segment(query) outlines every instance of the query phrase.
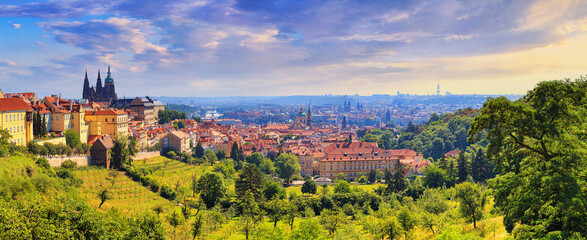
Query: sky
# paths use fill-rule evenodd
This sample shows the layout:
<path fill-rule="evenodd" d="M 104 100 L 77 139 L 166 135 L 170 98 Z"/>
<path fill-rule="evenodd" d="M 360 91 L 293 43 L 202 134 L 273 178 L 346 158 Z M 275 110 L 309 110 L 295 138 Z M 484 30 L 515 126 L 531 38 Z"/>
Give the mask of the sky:
<path fill-rule="evenodd" d="M 587 67 L 587 2 L 582 0 L 503 1 L 465 0 L 416 0 L 412 1 L 380 0 L 158 0 L 1 0 L 0 5 L 0 88 L 5 92 L 35 92 L 41 96 L 60 94 L 69 98 L 81 98 L 84 74 L 87 69 L 91 84 L 95 85 L 98 69 L 104 74 L 110 64 L 119 98 L 126 96 L 193 96 L 197 97 L 347 94 L 435 94 L 438 82 L 443 95 L 447 90 L 453 94 L 524 94 L 541 81 L 569 78 L 574 79 L 586 73 Z"/>

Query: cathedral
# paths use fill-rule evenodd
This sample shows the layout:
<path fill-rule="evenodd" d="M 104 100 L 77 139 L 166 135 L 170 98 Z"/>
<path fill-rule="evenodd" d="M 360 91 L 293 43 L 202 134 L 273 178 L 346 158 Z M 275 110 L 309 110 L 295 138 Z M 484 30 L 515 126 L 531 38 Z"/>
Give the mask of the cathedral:
<path fill-rule="evenodd" d="M 87 71 L 86 71 L 83 88 L 82 98 L 87 100 L 91 102 L 91 101 L 96 102 L 110 102 L 113 100 L 117 100 L 117 96 L 115 90 L 114 80 L 111 75 L 110 66 L 108 66 L 108 70 L 106 79 L 104 81 L 104 87 L 102 84 L 102 80 L 100 76 L 100 72 L 98 69 L 98 76 L 97 81 L 95 87 L 91 87 L 88 78 Z"/>

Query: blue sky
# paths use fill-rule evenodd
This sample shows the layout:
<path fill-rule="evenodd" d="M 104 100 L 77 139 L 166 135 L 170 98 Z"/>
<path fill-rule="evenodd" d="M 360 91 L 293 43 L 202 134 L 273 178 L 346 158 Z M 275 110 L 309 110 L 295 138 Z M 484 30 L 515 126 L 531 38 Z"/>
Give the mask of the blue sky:
<path fill-rule="evenodd" d="M 221 0 L 217 1 L 199 0 L 162 1 L 158 0 L 71 0 L 37 1 L 5 0 L 0 3 L 0 88 L 5 92 L 35 91 L 41 96 L 61 93 L 67 97 L 80 97 L 85 69 L 94 85 L 98 69 L 104 71 L 111 64 L 119 96 L 226 96 L 352 94 L 394 94 L 399 91 L 417 94 L 434 94 L 439 80 L 442 93 L 523 94 L 539 81 L 576 77 L 586 73 L 587 31 L 587 3 L 581 0 L 539 1 L 424 0 L 420 1 L 342 0 Z"/>

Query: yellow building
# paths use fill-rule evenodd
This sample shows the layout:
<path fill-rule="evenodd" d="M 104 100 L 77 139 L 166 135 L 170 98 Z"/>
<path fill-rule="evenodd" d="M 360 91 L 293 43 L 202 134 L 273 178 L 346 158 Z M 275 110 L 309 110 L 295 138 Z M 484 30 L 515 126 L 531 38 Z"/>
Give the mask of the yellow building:
<path fill-rule="evenodd" d="M 55 96 L 50 97 L 45 97 L 43 101 L 45 105 L 49 107 L 51 111 L 51 123 L 53 132 L 64 132 L 70 129 L 74 131 L 79 135 L 81 143 L 87 143 L 89 134 L 89 124 L 85 120 L 85 111 L 81 105 Z"/>
<path fill-rule="evenodd" d="M 24 145 L 28 142 L 33 140 L 32 121 L 32 108 L 25 102 L 19 98 L 0 98 L 0 128 L 8 131 L 12 135 L 10 141 L 15 143 L 19 145 Z"/>
<path fill-rule="evenodd" d="M 129 134 L 128 126 L 129 122 L 127 113 L 121 110 L 105 109 L 101 110 L 90 110 L 85 113 L 84 118 L 86 122 L 89 122 L 90 128 L 90 136 L 105 134 L 112 136 L 127 135 Z"/>

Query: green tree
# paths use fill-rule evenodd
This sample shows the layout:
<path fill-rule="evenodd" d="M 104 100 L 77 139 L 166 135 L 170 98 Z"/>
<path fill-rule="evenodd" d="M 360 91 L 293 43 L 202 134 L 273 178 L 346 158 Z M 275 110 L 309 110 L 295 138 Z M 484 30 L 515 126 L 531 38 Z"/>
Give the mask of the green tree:
<path fill-rule="evenodd" d="M 275 174 L 276 170 L 274 164 L 271 160 L 272 159 L 265 158 L 259 165 L 259 169 L 263 172 L 271 175 Z"/>
<path fill-rule="evenodd" d="M 174 236 L 177 228 L 177 227 L 182 225 L 185 223 L 185 219 L 183 214 L 179 213 L 179 211 L 175 210 L 168 216 L 167 215 L 167 220 L 174 230 L 173 229 L 173 234 Z"/>
<path fill-rule="evenodd" d="M 232 146 L 230 156 L 234 161 L 238 162 L 243 160 L 242 157 L 242 152 L 239 147 L 237 143 L 235 142 Z"/>
<path fill-rule="evenodd" d="M 267 213 L 267 215 L 270 220 L 270 221 L 274 223 L 274 229 L 277 225 L 277 222 L 283 218 L 287 211 L 286 207 L 286 203 L 283 199 L 275 198 L 265 204 L 265 208 Z"/>
<path fill-rule="evenodd" d="M 377 179 L 377 173 L 375 169 L 371 169 L 368 175 L 368 179 L 369 183 L 374 183 Z"/>
<path fill-rule="evenodd" d="M 542 82 L 522 98 L 514 102 L 502 97 L 488 100 L 480 111 L 480 115 L 476 117 L 469 132 L 471 141 L 475 141 L 485 132 L 488 142 L 487 155 L 492 160 L 499 175 L 488 183 L 494 192 L 496 206 L 503 211 L 506 230 L 514 233 L 514 237 L 523 239 L 554 238 L 564 239 L 573 236 L 586 237 L 587 220 L 587 182 L 585 175 L 587 168 L 586 142 L 587 118 L 587 78 L 582 77 L 574 81 L 567 80 Z"/>
<path fill-rule="evenodd" d="M 224 160 L 225 159 L 227 155 L 225 151 L 223 150 L 218 150 L 216 153 L 217 159 L 222 160 Z"/>
<path fill-rule="evenodd" d="M 408 181 L 404 174 L 404 167 L 398 159 L 396 163 L 395 162 L 395 167 L 394 172 L 389 182 L 385 182 L 387 183 L 387 188 L 388 192 L 392 192 L 399 193 L 404 191 L 408 186 Z"/>
<path fill-rule="evenodd" d="M 390 216 L 383 220 L 383 223 L 379 224 L 379 232 L 378 236 L 382 239 L 394 239 L 402 234 L 402 227 L 400 223 L 398 221 L 396 217 L 392 216 Z"/>
<path fill-rule="evenodd" d="M 491 166 L 486 156 L 484 147 L 478 146 L 475 148 L 470 148 L 472 157 L 471 164 L 471 177 L 477 182 L 485 182 L 485 180 L 491 177 L 493 171 Z"/>
<path fill-rule="evenodd" d="M 107 189 L 103 189 L 99 191 L 98 196 L 100 200 L 100 201 L 99 207 L 100 209 L 104 202 L 110 199 L 112 199 L 112 196 L 109 190 Z"/>
<path fill-rule="evenodd" d="M 239 198 L 239 206 L 242 211 L 242 216 L 240 221 L 241 227 L 245 235 L 248 240 L 251 232 L 252 232 L 259 221 L 262 220 L 262 212 L 258 205 L 258 200 L 256 200 L 255 195 L 249 189 Z M 246 166 L 251 166 L 250 164 Z"/>
<path fill-rule="evenodd" d="M 194 157 L 198 158 L 202 158 L 204 155 L 205 150 L 204 149 L 201 143 L 202 142 L 198 142 L 195 148 L 194 155 Z"/>
<path fill-rule="evenodd" d="M 350 184 L 346 181 L 341 181 L 335 185 L 334 189 L 334 193 L 350 193 L 351 191 Z"/>
<path fill-rule="evenodd" d="M 321 229 L 319 224 L 317 220 L 313 218 L 309 218 L 302 220 L 297 228 L 292 231 L 290 237 L 291 240 L 321 240 L 326 239 L 322 232 L 323 230 Z"/>
<path fill-rule="evenodd" d="M 80 145 L 81 143 L 79 135 L 73 130 L 70 129 L 66 130 L 64 134 L 66 139 L 67 146 L 71 147 L 69 148 L 74 148 Z"/>
<path fill-rule="evenodd" d="M 403 207 L 399 212 L 397 216 L 397 218 L 405 234 L 405 238 L 407 239 L 407 234 L 416 226 L 418 221 L 410 209 L 406 207 Z"/>
<path fill-rule="evenodd" d="M 208 163 L 209 162 L 211 165 L 215 164 L 218 159 L 216 155 L 212 150 L 209 149 L 204 152 L 204 157 Z"/>
<path fill-rule="evenodd" d="M 364 176 L 360 176 L 357 181 L 358 183 L 362 184 L 366 184 L 368 182 L 366 177 L 363 175 Z"/>
<path fill-rule="evenodd" d="M 161 240 L 166 239 L 166 234 L 164 225 L 158 217 L 151 214 L 144 214 L 136 218 L 131 219 L 128 233 L 124 237 L 125 240 L 138 239 L 152 239 Z M 112 236 L 112 232 L 109 233 L 109 235 Z"/>
<path fill-rule="evenodd" d="M 458 174 L 457 172 L 458 178 L 458 182 L 460 183 L 466 181 L 468 176 L 469 176 L 469 164 L 465 155 L 465 153 L 464 151 L 460 153 L 457 158 L 457 162 Z"/>
<path fill-rule="evenodd" d="M 273 181 L 265 181 L 265 187 L 263 191 L 263 194 L 266 200 L 271 200 L 275 198 L 280 199 L 284 199 L 286 196 L 286 192 L 282 185 L 280 183 Z"/>
<path fill-rule="evenodd" d="M 203 225 L 204 222 L 202 218 L 202 215 L 198 215 L 192 225 L 192 229 L 191 233 L 194 240 L 198 237 L 202 235 Z"/>
<path fill-rule="evenodd" d="M 258 166 L 262 163 L 265 158 L 264 157 L 261 153 L 257 152 L 252 153 L 252 154 L 245 157 L 245 161 L 249 163 L 254 164 Z"/>
<path fill-rule="evenodd" d="M 305 181 L 301 188 L 301 192 L 305 194 L 306 193 L 312 194 L 316 194 L 317 190 L 317 186 L 314 180 L 310 179 Z"/>
<path fill-rule="evenodd" d="M 247 192 L 251 193 L 257 201 L 260 201 L 262 197 L 262 193 L 264 185 L 263 174 L 256 165 L 246 165 L 243 169 L 239 171 L 239 175 L 235 182 L 235 192 L 238 198 L 246 197 Z"/>
<path fill-rule="evenodd" d="M 122 137 L 118 137 L 118 136 L 113 140 L 115 140 L 115 144 L 111 150 L 111 164 L 112 168 L 118 169 L 122 169 L 123 164 L 130 164 L 130 152 L 128 146 L 128 138 Z"/>
<path fill-rule="evenodd" d="M 339 225 L 345 224 L 346 220 L 346 216 L 343 215 L 341 211 L 332 209 L 325 209 L 320 215 L 320 222 L 323 226 L 325 229 L 329 231 L 329 235 L 331 235 L 341 226 Z"/>
<path fill-rule="evenodd" d="M 195 185 L 196 192 L 200 194 L 200 198 L 205 202 L 207 208 L 211 208 L 215 206 L 226 194 L 227 189 L 224 183 L 224 180 L 221 174 L 216 172 L 207 172 L 201 176 L 197 181 Z"/>
<path fill-rule="evenodd" d="M 473 183 L 468 182 L 464 182 L 455 186 L 455 196 L 459 204 L 459 209 L 461 214 L 468 220 L 473 222 L 474 228 L 476 228 L 477 221 L 481 220 L 483 216 L 483 209 L 486 202 L 486 197 L 481 191 L 478 185 Z"/>
<path fill-rule="evenodd" d="M 445 183 L 447 179 L 447 174 L 444 170 L 440 168 L 435 165 L 429 165 L 424 171 L 424 184 L 429 187 L 431 188 L 435 188 L 442 187 Z"/>
<path fill-rule="evenodd" d="M 301 167 L 296 156 L 292 154 L 284 153 L 279 155 L 276 159 L 275 165 L 277 172 L 278 173 L 280 177 L 285 179 L 287 184 L 291 183 L 290 182 L 291 177 L 300 172 L 301 168 Z"/>

